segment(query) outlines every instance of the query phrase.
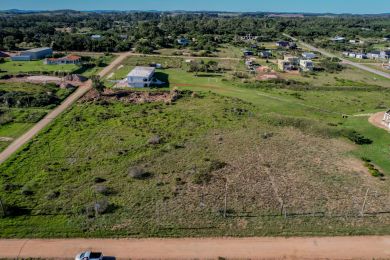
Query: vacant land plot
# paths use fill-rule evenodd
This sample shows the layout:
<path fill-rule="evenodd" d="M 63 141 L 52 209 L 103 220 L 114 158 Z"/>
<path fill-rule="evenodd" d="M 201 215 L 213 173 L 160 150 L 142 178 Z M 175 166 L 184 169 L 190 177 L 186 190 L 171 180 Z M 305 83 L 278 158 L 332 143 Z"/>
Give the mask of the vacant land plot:
<path fill-rule="evenodd" d="M 4 63 L 0 63 L 0 76 L 5 75 L 11 75 L 27 73 L 40 74 L 59 72 L 67 73 L 71 73 L 78 69 L 77 65 L 70 64 L 64 65 L 45 65 L 42 60 L 34 61 L 16 61 L 6 60 Z"/>
<path fill-rule="evenodd" d="M 83 100 L 32 141 L 18 154 L 1 166 L 0 196 L 7 207 L 7 216 L 0 219 L 0 237 L 42 237 L 93 236 L 202 236 L 229 235 L 239 236 L 266 235 L 380 234 L 389 232 L 389 179 L 380 180 L 371 176 L 361 162 L 347 155 L 356 151 L 356 146 L 351 143 L 317 134 L 306 134 L 295 128 L 269 123 L 278 120 L 278 115 L 263 115 L 256 106 L 239 100 L 211 94 L 180 92 L 172 105 L 160 102 L 134 103 L 121 93 L 116 101 L 110 96 Z M 364 210 L 370 217 L 360 217 L 367 189 L 369 189 Z"/>
<path fill-rule="evenodd" d="M 181 58 L 144 57 L 129 57 L 116 71 L 117 78 L 123 78 L 136 65 L 147 65 L 151 63 L 161 63 L 167 69 L 157 70 L 157 76 L 172 87 L 200 91 L 212 91 L 226 96 L 235 97 L 248 101 L 260 108 L 263 113 L 274 113 L 295 118 L 312 120 L 311 124 L 317 124 L 320 129 L 330 127 L 337 130 L 343 129 L 354 130 L 358 132 L 367 132 L 363 124 L 348 124 L 355 119 L 351 116 L 358 114 L 372 113 L 384 110 L 390 107 L 389 99 L 390 95 L 389 87 L 390 81 L 352 67 L 348 67 L 340 73 L 318 73 L 307 76 L 302 75 L 290 77 L 296 81 L 264 82 L 257 83 L 254 81 L 237 77 L 232 70 L 227 70 L 223 73 L 187 73 L 188 66 Z M 381 167 L 385 172 L 390 173 L 390 165 L 384 163 L 390 155 L 390 150 L 379 153 L 373 151 L 381 146 L 390 145 L 390 135 L 384 135 L 381 139 L 374 135 L 370 135 L 373 144 L 361 147 L 368 157 Z M 244 63 L 237 61 L 233 66 L 238 70 Z M 368 118 L 359 118 L 363 121 Z"/>
<path fill-rule="evenodd" d="M 24 83 L 0 83 L 0 151 L 4 149 L 7 145 L 26 131 L 35 123 L 45 116 L 47 112 L 64 99 L 74 90 L 70 89 L 63 89 L 51 84 L 44 85 Z"/>

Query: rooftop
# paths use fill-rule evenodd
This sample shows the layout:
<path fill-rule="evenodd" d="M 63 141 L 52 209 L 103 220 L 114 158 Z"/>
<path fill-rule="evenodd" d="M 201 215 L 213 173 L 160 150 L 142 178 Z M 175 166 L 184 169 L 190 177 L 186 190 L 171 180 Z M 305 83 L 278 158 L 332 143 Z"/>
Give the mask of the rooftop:
<path fill-rule="evenodd" d="M 42 47 L 40 48 L 36 48 L 28 50 L 26 51 L 31 52 L 37 52 L 45 50 L 52 49 L 48 47 Z"/>
<path fill-rule="evenodd" d="M 155 68 L 153 67 L 140 67 L 138 66 L 134 68 L 127 76 L 136 77 L 145 77 L 145 78 L 149 77 L 155 72 Z"/>

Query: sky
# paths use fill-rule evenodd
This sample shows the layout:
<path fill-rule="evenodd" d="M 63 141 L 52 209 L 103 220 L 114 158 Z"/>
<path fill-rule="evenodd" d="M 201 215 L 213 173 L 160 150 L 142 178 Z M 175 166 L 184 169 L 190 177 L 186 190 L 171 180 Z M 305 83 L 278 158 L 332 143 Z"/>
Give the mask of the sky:
<path fill-rule="evenodd" d="M 257 11 L 272 12 L 301 12 L 324 13 L 348 13 L 363 14 L 390 13 L 390 0 L 0 0 L 0 10 L 14 9 L 31 10 L 55 10 L 62 9 L 85 10 L 153 10 L 164 11 L 175 10 L 198 11 L 220 11 L 253 12 Z"/>

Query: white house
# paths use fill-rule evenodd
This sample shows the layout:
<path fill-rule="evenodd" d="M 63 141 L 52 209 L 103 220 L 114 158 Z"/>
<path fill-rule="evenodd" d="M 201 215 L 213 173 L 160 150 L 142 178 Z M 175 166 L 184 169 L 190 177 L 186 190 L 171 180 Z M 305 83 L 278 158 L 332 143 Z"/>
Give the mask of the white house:
<path fill-rule="evenodd" d="M 155 74 L 155 68 L 153 67 L 140 67 L 136 66 L 127 76 L 127 82 L 128 86 L 133 87 L 143 88 L 144 87 L 149 87 L 152 82 L 154 74 Z"/>
<path fill-rule="evenodd" d="M 356 56 L 357 59 L 367 59 L 367 55 L 363 53 L 357 53 Z"/>
<path fill-rule="evenodd" d="M 300 60 L 300 66 L 301 70 L 306 71 L 312 71 L 314 69 L 314 65 L 312 61 L 310 60 Z"/>
<path fill-rule="evenodd" d="M 312 59 L 316 58 L 316 54 L 307 52 L 303 53 L 302 52 L 302 57 L 304 57 L 306 59 Z"/>
<path fill-rule="evenodd" d="M 380 51 L 371 51 L 373 52 L 369 52 L 367 55 L 368 58 L 371 59 L 379 59 L 380 57 Z"/>
<path fill-rule="evenodd" d="M 346 39 L 343 37 L 337 36 L 333 38 L 331 38 L 332 41 L 337 42 L 344 42 Z"/>

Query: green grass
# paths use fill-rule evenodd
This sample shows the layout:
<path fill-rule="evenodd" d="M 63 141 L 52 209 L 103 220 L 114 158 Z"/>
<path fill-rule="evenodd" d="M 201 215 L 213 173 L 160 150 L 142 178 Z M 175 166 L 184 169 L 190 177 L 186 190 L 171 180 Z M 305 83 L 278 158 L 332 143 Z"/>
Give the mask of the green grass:
<path fill-rule="evenodd" d="M 20 136 L 41 119 L 54 107 L 68 96 L 74 90 L 65 90 L 51 84 L 47 85 L 43 85 L 26 83 L 0 83 L 0 137 L 5 137 L 14 139 Z M 0 151 L 6 148 L 7 145 L 11 143 L 10 141 L 0 141 Z M 47 103 L 47 98 L 54 97 L 53 101 Z M 8 99 L 9 104 L 8 105 L 1 99 L 4 98 Z M 50 95 L 46 93 L 51 93 Z"/>
<path fill-rule="evenodd" d="M 351 117 L 345 122 L 345 126 L 356 130 L 363 134 L 366 137 L 374 140 L 373 144 L 369 145 L 364 145 L 353 151 L 354 155 L 359 158 L 367 158 L 374 162 L 375 164 L 380 166 L 386 173 L 389 173 L 390 165 L 390 159 L 389 161 L 390 153 L 390 136 L 389 132 L 383 129 L 377 128 L 372 126 L 368 121 L 368 117 Z"/>
<path fill-rule="evenodd" d="M 59 72 L 70 73 L 78 69 L 77 65 L 70 64 L 66 65 L 45 65 L 42 60 L 34 61 L 11 61 L 7 59 L 4 63 L 0 63 L 0 75 L 4 75 L 7 74 L 12 75 L 22 73 L 34 73 L 38 74 Z"/>
<path fill-rule="evenodd" d="M 187 73 L 183 64 L 183 68 L 175 68 L 160 70 L 158 71 L 167 75 L 171 87 L 175 87 L 197 91 L 210 91 L 227 96 L 239 98 L 261 107 L 263 113 L 274 113 L 295 117 L 309 118 L 313 120 L 319 120 L 339 126 L 333 128 L 342 129 L 347 119 L 343 118 L 343 115 L 351 115 L 381 111 L 390 107 L 390 91 L 385 89 L 381 90 L 375 90 L 375 86 L 370 90 L 371 85 L 362 83 L 360 80 L 367 80 L 367 82 L 378 83 L 378 81 L 371 81 L 369 80 L 372 75 L 352 68 L 349 68 L 341 73 L 334 74 L 333 78 L 330 78 L 329 82 L 334 82 L 334 85 L 322 86 L 323 89 L 303 91 L 296 91 L 289 89 L 275 89 L 266 87 L 258 89 L 247 89 L 245 84 L 236 81 L 226 80 L 226 75 L 211 75 L 204 73 L 205 77 L 195 76 L 194 73 Z M 116 72 L 119 77 L 124 77 L 131 68 L 133 63 L 131 63 Z M 386 173 L 390 174 L 390 167 L 381 160 L 376 160 L 375 155 L 373 161 L 383 168 Z M 310 89 L 310 82 L 319 81 L 314 85 L 319 86 L 324 83 L 318 76 L 309 81 L 308 89 Z M 379 86 L 388 87 L 390 80 L 380 79 Z M 372 146 L 381 141 L 373 136 L 374 143 Z M 140 58 L 131 62 L 141 63 Z M 363 87 L 368 90 L 359 90 L 358 87 Z M 333 90 L 326 90 L 327 87 L 332 87 Z M 325 80 L 326 76 L 322 75 L 322 80 Z M 356 126 L 358 133 L 361 129 Z M 374 129 L 374 126 L 367 126 Z M 340 86 L 340 90 L 336 89 Z M 346 84 L 347 88 L 343 87 Z"/>
<path fill-rule="evenodd" d="M 308 90 L 290 89 L 266 84 L 256 88 L 233 77 L 229 72 L 224 74 L 202 73 L 198 75 L 186 72 L 186 65 L 180 58 L 130 57 L 121 69 L 116 69 L 114 79 L 123 77 L 135 66 L 158 62 L 168 69 L 156 70 L 168 80 L 171 88 L 195 91 L 200 97 L 194 98 L 187 94 L 172 105 L 161 103 L 132 104 L 116 101 L 79 103 L 61 116 L 8 161 L 0 167 L 0 196 L 6 204 L 17 206 L 22 216 L 0 218 L 0 237 L 104 237 L 224 236 L 279 236 L 389 234 L 389 216 L 383 213 L 364 218 L 358 217 L 366 188 L 381 194 L 389 193 L 390 155 L 390 134 L 369 124 L 366 117 L 352 117 L 356 114 L 376 112 L 389 107 L 388 79 L 375 80 L 373 75 L 350 69 L 337 74 L 328 82 L 329 74 L 309 78 Z M 349 128 L 374 141 L 368 145 L 355 145 L 339 134 Z M 386 174 L 384 182 L 368 174 L 360 157 L 367 157 Z M 103 199 L 111 204 L 109 212 L 96 216 L 87 211 L 87 207 Z M 267 173 L 267 168 L 275 180 L 286 206 L 287 219 L 280 215 L 280 206 Z M 387 211 L 386 200 L 370 195 L 367 212 Z M 132 179 L 128 176 L 129 170 L 136 166 L 150 173 L 150 177 L 143 180 Z M 221 217 L 226 177 L 229 181 L 228 219 Z M 157 145 L 149 145 L 147 140 L 156 135 L 163 141 Z M 95 190 L 98 185 L 107 186 L 109 192 L 103 195 Z M 213 170 L 213 164 L 226 163 L 224 168 Z M 96 177 L 106 179 L 101 185 L 94 182 Z M 267 133 L 272 135 L 269 139 L 261 137 Z"/>
<path fill-rule="evenodd" d="M 271 114 L 265 117 L 260 107 L 240 100 L 207 93 L 198 93 L 198 97 L 191 97 L 188 93 L 172 105 L 161 103 L 132 104 L 115 101 L 78 103 L 49 126 L 7 162 L 0 166 L 0 196 L 5 204 L 14 206 L 20 216 L 0 218 L 0 237 L 106 237 L 223 236 L 280 236 L 385 234 L 389 232 L 386 215 L 363 218 L 357 217 L 357 208 L 338 202 L 351 195 L 360 196 L 359 184 L 364 184 L 365 176 L 350 173 L 349 169 L 339 164 L 345 161 L 351 148 L 342 141 L 304 134 L 288 126 L 276 126 L 266 123 L 275 120 Z M 280 208 L 266 173 L 269 166 L 287 206 L 287 219 L 280 215 Z M 108 200 L 111 206 L 107 213 L 94 216 L 85 211 L 89 206 L 100 200 Z M 142 168 L 151 175 L 143 180 L 128 177 L 129 169 L 136 166 Z M 225 186 L 225 178 L 229 179 L 228 218 L 221 216 Z M 160 136 L 162 141 L 156 145 L 149 145 L 147 140 L 156 135 Z M 102 194 L 95 190 L 98 185 L 105 185 L 110 192 Z M 382 206 L 375 203 L 369 205 L 368 210 L 376 210 Z M 382 192 L 387 188 L 372 183 L 374 188 Z M 94 181 L 96 177 L 103 178 L 104 182 L 98 184 Z M 273 133 L 268 139 L 261 138 L 264 133 Z M 335 196 L 342 196 L 338 199 L 323 200 Z M 200 178 L 204 183 L 194 182 Z M 317 212 L 318 216 L 312 216 L 312 212 Z M 347 219 L 344 214 L 351 214 Z"/>

